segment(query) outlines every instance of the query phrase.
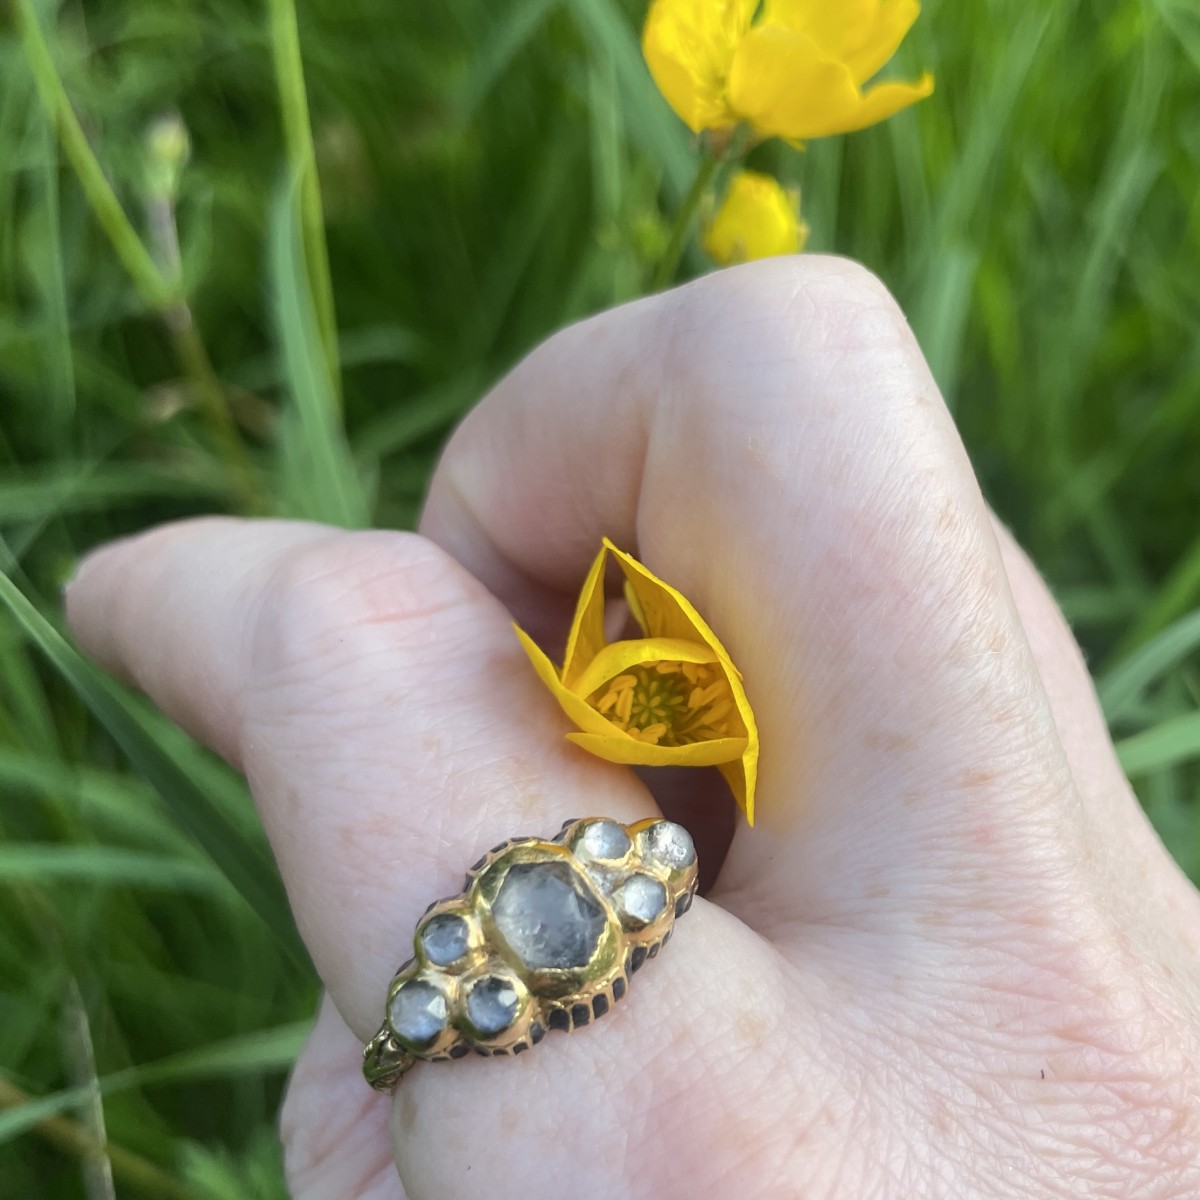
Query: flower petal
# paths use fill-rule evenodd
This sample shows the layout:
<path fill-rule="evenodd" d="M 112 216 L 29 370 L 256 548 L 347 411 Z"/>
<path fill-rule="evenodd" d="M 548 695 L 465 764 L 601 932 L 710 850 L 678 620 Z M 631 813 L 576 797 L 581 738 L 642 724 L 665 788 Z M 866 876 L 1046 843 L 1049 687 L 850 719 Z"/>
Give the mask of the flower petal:
<path fill-rule="evenodd" d="M 860 84 L 873 76 L 892 58 L 921 11 L 917 0 L 840 0 L 837 4 L 824 0 L 768 0 L 761 24 L 766 25 L 781 25 L 808 35 L 817 45 L 825 57 L 845 64 L 855 82 Z"/>
<path fill-rule="evenodd" d="M 933 92 L 932 76 L 926 74 L 916 84 L 883 83 L 863 95 L 846 65 L 826 58 L 808 35 L 776 25 L 753 29 L 738 48 L 731 76 L 730 95 L 734 107 L 752 123 L 761 135 L 800 140 L 854 131 L 878 122 Z"/>
<path fill-rule="evenodd" d="M 807 225 L 799 218 L 797 193 L 786 191 L 772 176 L 747 170 L 735 175 L 721 204 L 703 236 L 704 249 L 719 264 L 723 265 L 800 252 L 807 237 Z"/>
<path fill-rule="evenodd" d="M 604 737 L 612 735 L 616 727 L 582 699 L 563 685 L 552 662 L 524 631 L 514 625 L 519 640 L 542 683 L 550 690 L 568 718 L 579 728 L 593 735 Z"/>
<path fill-rule="evenodd" d="M 608 761 L 628 765 L 657 766 L 716 766 L 738 762 L 745 749 L 746 738 L 723 738 L 672 747 L 653 744 L 635 739 L 614 728 L 608 736 L 589 733 L 567 733 L 567 739 L 591 753 Z"/>
<path fill-rule="evenodd" d="M 713 650 L 725 672 L 739 717 L 746 733 L 739 787 L 734 789 L 735 797 L 751 821 L 753 813 L 759 751 L 759 737 L 754 714 L 742 682 L 742 676 L 722 644 L 698 612 L 682 594 L 653 574 L 642 564 L 605 539 L 604 546 L 613 553 L 626 578 L 627 590 L 633 593 L 638 605 L 631 607 L 647 634 L 701 640 Z"/>
<path fill-rule="evenodd" d="M 628 639 L 608 644 L 576 678 L 570 689 L 581 697 L 589 696 L 615 677 L 642 663 L 661 662 L 715 663 L 719 661 L 716 651 L 701 641 L 664 638 Z"/>
<path fill-rule="evenodd" d="M 870 88 L 863 94 L 861 103 L 842 128 L 842 132 L 851 132 L 862 129 L 886 119 L 901 110 L 931 95 L 934 89 L 934 81 L 931 73 L 925 72 L 915 83 L 892 81 L 880 83 Z"/>
<path fill-rule="evenodd" d="M 755 817 L 755 787 L 757 771 L 757 745 L 755 745 L 753 758 L 748 749 L 738 760 L 723 764 L 718 764 L 718 769 L 730 788 L 736 802 L 745 813 L 748 825 L 753 826 Z"/>
<path fill-rule="evenodd" d="M 857 46 L 849 48 L 844 60 L 856 82 L 861 84 L 875 75 L 895 54 L 904 38 L 920 14 L 920 6 L 917 0 L 884 0 L 878 6 L 879 10 L 874 28 L 869 38 Z"/>
<path fill-rule="evenodd" d="M 561 674 L 562 681 L 569 687 L 574 679 L 606 644 L 604 623 L 605 611 L 604 579 L 608 552 L 602 547 L 591 567 L 582 587 L 566 646 Z"/>
<path fill-rule="evenodd" d="M 725 101 L 726 83 L 737 43 L 748 28 L 759 0 L 654 0 L 646 19 L 642 42 L 643 53 L 654 80 L 667 101 L 693 132 L 731 126 L 736 120 Z"/>
<path fill-rule="evenodd" d="M 732 108 L 752 123 L 759 135 L 798 140 L 840 132 L 848 114 L 855 110 L 861 97 L 847 66 L 824 55 L 814 40 L 806 34 L 777 24 L 755 27 L 738 47 L 731 72 L 729 94 Z"/>

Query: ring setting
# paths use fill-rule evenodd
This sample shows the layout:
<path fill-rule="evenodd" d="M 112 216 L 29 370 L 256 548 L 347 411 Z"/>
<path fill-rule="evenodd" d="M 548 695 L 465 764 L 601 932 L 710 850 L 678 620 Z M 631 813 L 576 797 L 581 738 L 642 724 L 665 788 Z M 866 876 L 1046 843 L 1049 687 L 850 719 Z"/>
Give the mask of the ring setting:
<path fill-rule="evenodd" d="M 364 1049 L 363 1072 L 377 1090 L 389 1091 L 416 1062 L 456 1059 L 472 1052 L 490 1057 L 519 1054 L 539 1043 L 549 1030 L 570 1031 L 602 1017 L 625 996 L 631 976 L 669 940 L 676 919 L 690 908 L 697 884 L 697 857 L 690 834 L 675 822 L 652 818 L 626 826 L 605 817 L 569 820 L 554 839 L 516 838 L 497 845 L 469 869 L 460 894 L 429 906 L 414 934 L 414 955 L 397 970 L 388 989 L 385 1020 Z"/>

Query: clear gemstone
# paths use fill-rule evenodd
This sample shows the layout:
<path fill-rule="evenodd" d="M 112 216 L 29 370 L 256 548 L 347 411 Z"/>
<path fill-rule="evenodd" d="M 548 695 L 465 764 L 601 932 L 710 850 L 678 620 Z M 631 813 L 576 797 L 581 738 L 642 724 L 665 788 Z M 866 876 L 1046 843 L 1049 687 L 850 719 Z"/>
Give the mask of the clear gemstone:
<path fill-rule="evenodd" d="M 462 917 L 449 913 L 443 913 L 430 918 L 421 933 L 421 940 L 426 956 L 431 963 L 441 966 L 449 965 L 459 960 L 467 951 L 470 938 L 469 926 Z"/>
<path fill-rule="evenodd" d="M 512 981 L 501 976 L 491 975 L 479 979 L 470 990 L 466 1004 L 467 1015 L 472 1024 L 484 1035 L 495 1035 L 509 1028 L 516 1014 L 519 1000 L 517 991 Z"/>
<path fill-rule="evenodd" d="M 501 935 L 529 969 L 582 967 L 590 961 L 606 925 L 605 909 L 587 892 L 583 880 L 568 862 L 517 864 L 510 869 L 492 906 L 493 919 Z"/>
<path fill-rule="evenodd" d="M 658 880 L 643 874 L 636 874 L 629 877 L 622 886 L 619 901 L 622 911 L 632 918 L 644 924 L 649 924 L 658 918 L 666 908 L 667 894 L 665 886 Z"/>
<path fill-rule="evenodd" d="M 388 1011 L 389 1023 L 397 1036 L 414 1047 L 421 1048 L 433 1042 L 446 1026 L 448 1013 L 446 998 L 435 986 L 422 980 L 411 980 L 402 985 L 393 996 Z"/>
<path fill-rule="evenodd" d="M 580 841 L 580 847 L 591 857 L 614 860 L 622 858 L 630 849 L 631 843 L 626 831 L 616 822 L 608 820 L 599 820 L 586 828 Z"/>
<path fill-rule="evenodd" d="M 676 870 L 686 867 L 695 861 L 696 853 L 691 835 L 679 824 L 665 820 L 656 823 L 647 830 L 647 849 L 651 857 L 664 865 Z"/>

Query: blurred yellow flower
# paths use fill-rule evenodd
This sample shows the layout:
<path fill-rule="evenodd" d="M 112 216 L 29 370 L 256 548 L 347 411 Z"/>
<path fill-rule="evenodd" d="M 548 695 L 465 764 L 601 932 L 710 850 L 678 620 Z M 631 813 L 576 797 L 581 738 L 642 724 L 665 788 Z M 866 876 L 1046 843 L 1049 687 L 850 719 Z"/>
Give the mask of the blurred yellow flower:
<path fill-rule="evenodd" d="M 752 171 L 740 171 L 733 179 L 722 202 L 704 233 L 703 244 L 708 254 L 720 265 L 729 265 L 750 260 L 797 253 L 803 250 L 808 234 L 808 226 L 799 216 L 799 193 L 786 191 L 772 176 Z"/>
<path fill-rule="evenodd" d="M 862 88 L 892 57 L 920 12 L 917 0 L 765 0 L 758 21 L 759 0 L 653 0 L 643 32 L 643 51 L 653 77 L 669 103 L 694 132 L 728 129 L 745 120 L 761 138 L 774 136 L 796 141 L 858 130 L 878 122 L 932 93 L 932 76 L 927 72 L 915 83 L 885 82 Z"/>
<path fill-rule="evenodd" d="M 568 740 L 610 762 L 649 766 L 717 766 L 752 825 L 759 744 L 756 724 L 738 671 L 719 641 L 688 600 L 606 539 L 582 588 L 561 671 L 519 627 L 517 633 L 536 671 L 580 732 L 568 733 Z M 605 637 L 604 575 L 610 552 L 625 575 L 625 596 L 644 637 L 610 642 Z"/>

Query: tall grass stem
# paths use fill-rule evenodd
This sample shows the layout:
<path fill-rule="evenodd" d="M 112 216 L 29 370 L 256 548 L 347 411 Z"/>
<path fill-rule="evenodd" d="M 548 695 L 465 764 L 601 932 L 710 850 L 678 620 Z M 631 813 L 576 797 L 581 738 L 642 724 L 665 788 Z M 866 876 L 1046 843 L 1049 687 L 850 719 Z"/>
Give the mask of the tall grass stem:
<path fill-rule="evenodd" d="M 286 148 L 291 172 L 300 180 L 300 212 L 302 237 L 313 304 L 329 370 L 332 394 L 340 401 L 340 377 L 336 318 L 320 188 L 303 67 L 296 12 L 293 0 L 269 0 L 271 38 Z"/>
<path fill-rule="evenodd" d="M 224 394 L 197 329 L 180 282 L 167 277 L 127 217 L 85 135 L 56 68 L 31 0 L 12 0 L 23 52 L 43 104 L 56 130 L 65 155 L 78 180 L 91 209 L 144 302 L 164 319 L 182 369 L 192 379 L 202 416 L 217 443 L 223 448 L 234 491 L 241 506 L 250 511 L 261 510 L 264 503 L 251 460 L 225 401 Z"/>

